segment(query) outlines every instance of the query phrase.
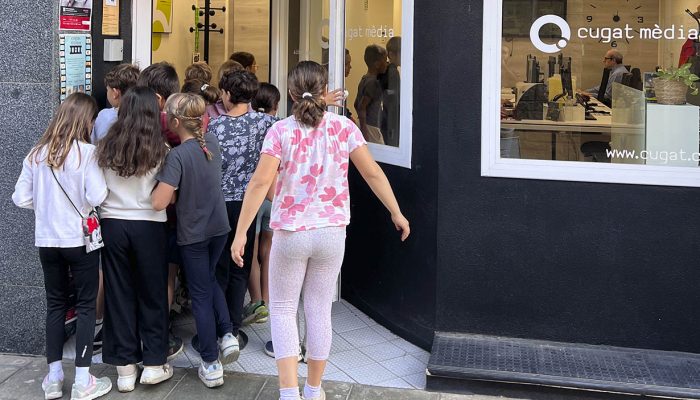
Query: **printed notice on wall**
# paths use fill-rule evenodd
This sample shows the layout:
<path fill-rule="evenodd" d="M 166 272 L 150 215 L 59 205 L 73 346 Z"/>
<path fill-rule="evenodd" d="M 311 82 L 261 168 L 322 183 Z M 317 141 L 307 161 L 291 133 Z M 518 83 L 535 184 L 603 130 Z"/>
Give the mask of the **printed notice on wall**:
<path fill-rule="evenodd" d="M 91 23 L 93 3 L 92 0 L 60 0 L 59 5 L 59 30 L 67 30 L 90 31 L 91 27 Z"/>
<path fill-rule="evenodd" d="M 103 4 L 102 32 L 103 35 L 108 36 L 119 36 L 119 4 L 118 0 L 106 0 Z"/>
<path fill-rule="evenodd" d="M 61 34 L 59 38 L 60 78 L 60 82 L 61 92 L 60 96 L 61 102 L 65 100 L 67 96 L 75 92 L 83 92 L 91 95 L 92 67 L 92 58 L 91 39 L 90 35 L 74 34 Z"/>

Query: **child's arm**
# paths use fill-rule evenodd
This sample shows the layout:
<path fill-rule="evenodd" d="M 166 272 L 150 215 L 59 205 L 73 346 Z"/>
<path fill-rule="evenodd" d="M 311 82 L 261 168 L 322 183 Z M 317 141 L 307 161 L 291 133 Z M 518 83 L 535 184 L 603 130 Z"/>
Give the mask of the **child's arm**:
<path fill-rule="evenodd" d="M 245 194 L 239 217 L 234 240 L 231 247 L 231 253 L 233 261 L 240 267 L 243 267 L 243 261 L 244 249 L 246 242 L 246 233 L 257 213 L 266 195 L 272 186 L 280 164 L 280 159 L 263 152 L 255 172 L 248 185 Z"/>
<path fill-rule="evenodd" d="M 363 96 L 360 102 L 360 104 L 357 110 L 359 123 L 359 127 L 362 133 L 366 140 L 368 138 L 367 129 L 367 109 L 372 100 L 372 98 L 368 96 Z"/>
<path fill-rule="evenodd" d="M 174 202 L 175 198 L 175 187 L 163 182 L 159 182 L 153 191 L 151 196 L 152 200 L 152 207 L 157 211 L 161 211 L 165 209 L 168 205 Z"/>
<path fill-rule="evenodd" d="M 381 168 L 372 157 L 366 145 L 361 145 L 350 153 L 350 159 L 357 168 L 363 178 L 368 184 L 378 198 L 391 214 L 391 218 L 397 230 L 401 232 L 401 240 L 403 241 L 409 236 L 410 232 L 409 222 L 402 214 L 392 189 L 388 180 Z"/>
<path fill-rule="evenodd" d="M 108 195 L 108 190 L 103 170 L 97 165 L 96 152 L 93 152 L 86 164 L 85 177 L 85 197 L 90 206 L 96 207 L 102 204 Z"/>
<path fill-rule="evenodd" d="M 19 207 L 24 208 L 33 209 L 33 161 L 30 161 L 28 156 L 24 160 L 22 170 L 15 186 L 15 189 L 12 198 L 13 202 Z"/>

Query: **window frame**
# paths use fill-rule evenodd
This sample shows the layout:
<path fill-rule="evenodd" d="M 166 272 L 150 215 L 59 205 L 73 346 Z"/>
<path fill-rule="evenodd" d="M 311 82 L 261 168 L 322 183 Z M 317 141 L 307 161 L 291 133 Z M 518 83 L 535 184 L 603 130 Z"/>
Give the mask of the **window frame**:
<path fill-rule="evenodd" d="M 500 157 L 500 110 L 502 19 L 503 0 L 483 2 L 482 81 L 482 114 L 481 177 L 492 177 L 584 182 L 673 186 L 700 187 L 700 167 L 685 167 L 655 166 L 628 164 L 613 164 L 567 161 L 510 159 Z"/>

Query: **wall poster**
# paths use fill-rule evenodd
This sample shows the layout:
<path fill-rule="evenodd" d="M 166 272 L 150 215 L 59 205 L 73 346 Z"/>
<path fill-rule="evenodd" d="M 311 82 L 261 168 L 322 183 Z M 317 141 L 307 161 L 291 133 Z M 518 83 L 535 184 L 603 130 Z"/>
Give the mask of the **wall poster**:
<path fill-rule="evenodd" d="M 92 0 L 60 0 L 59 7 L 59 30 L 66 30 L 91 31 L 91 23 L 93 3 Z"/>
<path fill-rule="evenodd" d="M 119 36 L 119 0 L 105 0 L 103 4 L 102 34 L 106 36 Z"/>
<path fill-rule="evenodd" d="M 152 33 L 172 33 L 172 28 L 173 4 L 173 0 L 153 0 L 153 16 Z"/>
<path fill-rule="evenodd" d="M 60 76 L 60 81 L 61 93 L 60 98 L 61 102 L 65 100 L 67 96 L 75 92 L 83 92 L 87 94 L 91 94 L 92 88 L 92 61 L 91 36 L 82 34 L 61 34 L 59 38 Z"/>

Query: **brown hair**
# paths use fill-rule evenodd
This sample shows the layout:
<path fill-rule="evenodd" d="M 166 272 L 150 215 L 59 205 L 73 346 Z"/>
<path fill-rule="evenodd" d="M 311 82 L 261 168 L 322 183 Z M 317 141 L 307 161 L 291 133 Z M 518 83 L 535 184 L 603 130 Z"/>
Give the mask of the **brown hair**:
<path fill-rule="evenodd" d="M 120 64 L 115 67 L 106 74 L 104 80 L 105 85 L 113 89 L 118 89 L 121 93 L 123 95 L 130 89 L 135 86 L 140 74 L 138 67 L 132 64 Z"/>
<path fill-rule="evenodd" d="M 288 74 L 288 88 L 294 102 L 292 107 L 292 111 L 297 120 L 310 127 L 317 127 L 322 119 L 326 109 L 326 104 L 323 96 L 328 82 L 327 73 L 326 69 L 318 63 L 311 61 L 302 61 L 295 66 Z"/>
<path fill-rule="evenodd" d="M 164 111 L 168 114 L 168 118 L 178 119 L 185 130 L 189 132 L 195 137 L 206 156 L 208 160 L 212 160 L 212 152 L 207 148 L 202 127 L 202 117 L 206 110 L 206 105 L 202 97 L 191 93 L 179 93 L 170 97 L 167 101 L 165 105 Z"/>
<path fill-rule="evenodd" d="M 230 56 L 230 60 L 236 61 L 241 64 L 245 68 L 249 68 L 255 63 L 255 59 L 254 55 L 248 52 L 241 51 L 239 52 L 235 52 Z"/>
<path fill-rule="evenodd" d="M 218 82 L 220 82 L 224 75 L 228 73 L 241 70 L 245 70 L 245 69 L 239 62 L 232 60 L 228 60 L 222 64 L 219 70 L 218 75 Z"/>
<path fill-rule="evenodd" d="M 207 104 L 211 104 L 215 103 L 219 100 L 220 94 L 218 89 L 207 82 L 197 79 L 186 80 L 181 89 L 181 93 L 192 93 L 200 96 L 204 99 Z"/>
<path fill-rule="evenodd" d="M 98 108 L 96 101 L 90 96 L 84 93 L 73 93 L 61 104 L 45 132 L 30 152 L 28 158 L 38 163 L 45 161 L 51 168 L 59 168 L 63 166 L 74 142 L 79 141 L 89 143 L 93 122 L 97 116 Z M 41 160 L 39 158 L 41 151 L 44 147 L 46 150 L 45 159 Z"/>
<path fill-rule="evenodd" d="M 160 112 L 155 91 L 147 87 L 135 87 L 127 92 L 120 104 L 117 119 L 103 139 L 99 141 L 97 156 L 98 164 L 101 168 L 114 170 L 120 177 L 143 176 L 161 164 L 166 156 L 167 148 L 163 139 L 161 131 Z"/>
<path fill-rule="evenodd" d="M 252 102 L 259 88 L 259 82 L 254 74 L 245 70 L 240 70 L 224 74 L 219 84 L 219 88 L 223 91 L 228 92 L 230 96 L 230 102 L 233 104 L 248 103 Z"/>
<path fill-rule="evenodd" d="M 194 80 L 200 80 L 210 84 L 213 76 L 212 68 L 206 63 L 204 62 L 195 62 L 187 67 L 185 71 L 185 81 Z"/>
<path fill-rule="evenodd" d="M 170 64 L 166 62 L 159 62 L 148 67 L 142 71 L 137 82 L 137 86 L 144 86 L 149 87 L 152 89 L 165 100 L 173 94 L 178 92 L 179 88 L 179 79 L 175 68 Z"/>
<path fill-rule="evenodd" d="M 259 112 L 268 113 L 277 108 L 281 98 L 281 95 L 277 87 L 269 83 L 261 83 L 256 95 L 251 104 L 254 110 Z"/>

